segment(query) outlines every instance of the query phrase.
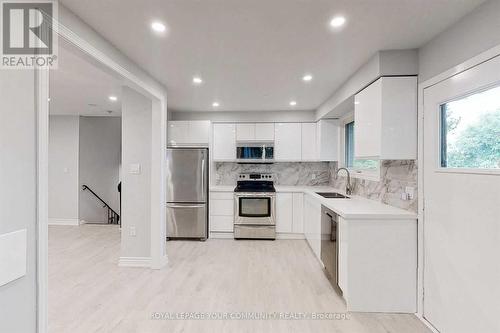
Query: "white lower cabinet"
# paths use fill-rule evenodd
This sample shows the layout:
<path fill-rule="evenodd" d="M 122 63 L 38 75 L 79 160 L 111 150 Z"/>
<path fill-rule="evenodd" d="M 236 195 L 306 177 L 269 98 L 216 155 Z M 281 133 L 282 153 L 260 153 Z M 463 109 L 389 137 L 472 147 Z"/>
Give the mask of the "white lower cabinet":
<path fill-rule="evenodd" d="M 303 197 L 304 197 L 303 193 L 293 193 L 293 205 L 292 209 L 293 213 L 292 232 L 293 233 L 302 234 L 304 233 L 303 222 L 304 215 L 303 210 L 304 201 Z"/>
<path fill-rule="evenodd" d="M 304 217 L 303 219 L 305 236 L 313 252 L 320 261 L 321 243 L 321 205 L 315 198 L 308 194 L 304 194 Z"/>
<path fill-rule="evenodd" d="M 209 228 L 210 232 L 225 233 L 229 233 L 233 232 L 234 214 L 234 198 L 232 192 L 210 192 L 209 213 Z"/>
<path fill-rule="evenodd" d="M 210 232 L 225 232 L 232 233 L 234 224 L 233 225 L 234 220 L 234 216 L 210 216 L 209 220 L 210 226 Z"/>
<path fill-rule="evenodd" d="M 276 229 L 277 233 L 296 234 L 294 235 L 290 235 L 287 237 L 296 238 L 303 238 L 304 231 L 303 226 L 303 193 L 279 192 L 276 196 Z"/>
<path fill-rule="evenodd" d="M 347 277 L 347 249 L 348 251 L 347 241 L 348 237 L 347 232 L 347 227 L 345 219 L 339 216 L 337 228 L 338 228 L 338 247 L 339 251 L 338 256 L 338 284 L 343 293 L 344 298 L 346 299 L 348 298 Z"/>
<path fill-rule="evenodd" d="M 276 193 L 276 232 L 281 233 L 292 233 L 293 217 L 293 193 Z"/>

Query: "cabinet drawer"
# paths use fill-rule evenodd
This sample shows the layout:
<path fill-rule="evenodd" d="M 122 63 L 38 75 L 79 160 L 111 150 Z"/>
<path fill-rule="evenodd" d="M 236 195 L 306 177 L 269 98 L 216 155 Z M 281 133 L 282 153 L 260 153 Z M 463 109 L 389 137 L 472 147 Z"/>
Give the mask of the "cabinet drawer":
<path fill-rule="evenodd" d="M 233 230 L 234 220 L 232 216 L 210 216 L 209 220 L 210 230 L 212 232 L 233 232 Z"/>
<path fill-rule="evenodd" d="M 210 192 L 210 199 L 219 200 L 233 200 L 234 198 L 234 193 L 232 192 Z"/>
<path fill-rule="evenodd" d="M 232 200 L 214 200 L 213 198 L 210 202 L 209 210 L 211 216 L 228 216 L 233 217 L 234 213 L 234 201 Z"/>

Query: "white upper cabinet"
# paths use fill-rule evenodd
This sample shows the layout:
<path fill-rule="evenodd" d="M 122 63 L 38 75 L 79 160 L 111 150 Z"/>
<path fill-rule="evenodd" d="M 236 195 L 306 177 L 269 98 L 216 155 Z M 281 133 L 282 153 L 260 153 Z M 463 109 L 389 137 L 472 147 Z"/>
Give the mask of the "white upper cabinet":
<path fill-rule="evenodd" d="M 302 138 L 301 147 L 302 156 L 301 161 L 318 161 L 317 146 L 317 123 L 301 123 Z"/>
<path fill-rule="evenodd" d="M 274 141 L 275 137 L 275 124 L 273 123 L 259 123 L 255 124 L 255 139 L 261 141 Z"/>
<path fill-rule="evenodd" d="M 338 161 L 339 157 L 339 124 L 338 120 L 327 119 L 325 120 L 320 120 L 317 124 L 317 160 L 322 161 Z"/>
<path fill-rule="evenodd" d="M 241 123 L 236 125 L 237 136 L 236 139 L 238 141 L 274 141 L 274 123 Z"/>
<path fill-rule="evenodd" d="M 305 161 L 338 161 L 339 128 L 337 120 L 320 120 L 319 122 L 303 123 L 240 123 L 236 124 L 224 123 L 215 123 L 213 126 L 213 158 L 217 161 L 234 161 L 236 158 L 236 142 L 250 142 L 254 141 L 269 142 L 274 142 L 274 160 L 279 161 L 296 162 Z M 186 130 L 179 128 L 179 136 Z"/>
<path fill-rule="evenodd" d="M 417 77 L 382 77 L 363 90 L 355 96 L 355 154 L 356 158 L 392 159 L 397 160 L 417 158 Z"/>
<path fill-rule="evenodd" d="M 210 128 L 211 122 L 209 121 L 190 121 L 189 124 L 189 139 L 190 143 L 197 144 L 207 144 L 208 146 L 210 134 Z"/>
<path fill-rule="evenodd" d="M 255 124 L 242 123 L 236 125 L 236 140 L 239 141 L 254 141 L 255 139 Z"/>
<path fill-rule="evenodd" d="M 301 161 L 302 155 L 301 123 L 275 123 L 275 140 L 274 153 L 276 161 Z"/>
<path fill-rule="evenodd" d="M 321 120 L 316 123 L 301 123 L 302 137 L 302 142 L 301 146 L 302 156 L 302 161 L 338 161 L 339 129 L 338 120 Z"/>
<path fill-rule="evenodd" d="M 189 126 L 189 121 L 169 121 L 167 129 L 168 143 L 170 145 L 188 144 L 188 136 Z"/>
<path fill-rule="evenodd" d="M 237 125 L 233 124 L 218 123 L 213 125 L 213 159 L 216 161 L 234 161 L 236 158 L 236 126 Z"/>
<path fill-rule="evenodd" d="M 167 134 L 168 138 L 168 145 L 173 146 L 208 146 L 209 142 L 210 125 L 210 121 L 169 121 L 168 126 Z"/>

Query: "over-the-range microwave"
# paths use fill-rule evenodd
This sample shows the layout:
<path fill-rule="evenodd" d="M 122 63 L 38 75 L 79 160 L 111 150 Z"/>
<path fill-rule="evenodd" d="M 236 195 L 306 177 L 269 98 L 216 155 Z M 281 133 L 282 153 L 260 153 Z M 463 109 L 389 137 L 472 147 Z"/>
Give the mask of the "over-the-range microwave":
<path fill-rule="evenodd" d="M 274 163 L 274 142 L 237 142 L 236 152 L 237 162 L 240 163 Z"/>

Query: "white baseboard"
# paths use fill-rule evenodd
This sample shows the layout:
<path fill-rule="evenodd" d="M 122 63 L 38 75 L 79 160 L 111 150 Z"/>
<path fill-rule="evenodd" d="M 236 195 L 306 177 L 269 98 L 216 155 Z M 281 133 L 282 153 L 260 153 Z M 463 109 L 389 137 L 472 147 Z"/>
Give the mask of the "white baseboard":
<path fill-rule="evenodd" d="M 234 235 L 233 232 L 210 232 L 209 238 L 218 239 L 234 239 Z"/>
<path fill-rule="evenodd" d="M 276 239 L 281 240 L 300 240 L 305 239 L 305 235 L 300 233 L 277 233 L 276 235 Z M 233 232 L 210 232 L 210 238 L 215 239 L 232 239 L 235 237 L 234 236 Z"/>
<path fill-rule="evenodd" d="M 417 313 L 418 314 L 415 314 L 418 319 L 426 325 L 426 327 L 430 329 L 433 333 L 440 333 L 433 325 L 424 318 L 421 314 Z"/>
<path fill-rule="evenodd" d="M 158 265 L 152 263 L 151 266 L 152 269 L 161 269 L 167 266 L 168 262 L 168 257 L 169 256 L 165 255 L 161 257 Z"/>
<path fill-rule="evenodd" d="M 277 234 L 276 238 L 280 240 L 301 240 L 305 239 L 305 235 L 304 234 L 296 233 L 277 233 Z"/>
<path fill-rule="evenodd" d="M 80 222 L 78 218 L 70 219 L 51 218 L 50 219 L 49 217 L 48 224 L 50 225 L 73 226 L 77 226 L 81 223 Z"/>
<path fill-rule="evenodd" d="M 82 219 L 81 221 L 80 219 L 80 225 L 85 224 L 93 224 L 100 225 L 98 224 L 107 225 L 109 224 L 105 221 L 87 221 Z"/>
<path fill-rule="evenodd" d="M 150 268 L 152 262 L 151 257 L 120 257 L 119 260 L 118 266 L 123 267 L 145 267 Z"/>

